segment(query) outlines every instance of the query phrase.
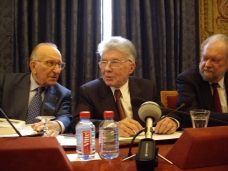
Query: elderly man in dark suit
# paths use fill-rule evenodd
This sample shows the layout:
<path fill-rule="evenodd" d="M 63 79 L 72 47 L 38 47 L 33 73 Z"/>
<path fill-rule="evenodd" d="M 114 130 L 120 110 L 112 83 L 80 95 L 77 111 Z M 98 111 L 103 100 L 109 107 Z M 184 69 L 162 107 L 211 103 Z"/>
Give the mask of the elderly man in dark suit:
<path fill-rule="evenodd" d="M 0 106 L 10 119 L 17 119 L 26 121 L 27 124 L 33 124 L 32 126 L 35 131 L 40 131 L 43 127 L 43 122 L 39 122 L 39 120 L 36 120 L 33 115 L 37 110 L 40 111 L 36 114 L 43 116 L 54 116 L 56 120 L 48 122 L 49 131 L 48 134 L 50 136 L 55 136 L 59 133 L 66 132 L 69 128 L 71 116 L 70 111 L 71 91 L 61 85 L 57 81 L 62 69 L 64 69 L 65 65 L 62 61 L 62 57 L 59 51 L 55 45 L 51 43 L 41 43 L 34 48 L 30 57 L 30 61 L 29 65 L 32 73 L 20 73 L 0 74 Z M 41 105 L 40 109 L 31 110 L 32 114 L 29 114 L 30 109 L 29 107 L 33 102 L 33 98 L 38 94 L 37 91 L 38 87 L 44 90 L 40 93 L 41 99 Z"/>
<path fill-rule="evenodd" d="M 213 126 L 228 125 L 228 108 L 227 104 L 228 90 L 228 75 L 227 71 L 228 67 L 228 37 L 222 34 L 217 34 L 208 38 L 202 43 L 201 48 L 201 60 L 198 68 L 189 69 L 178 75 L 177 80 L 178 99 L 177 106 L 184 102 L 188 101 L 189 104 L 180 109 L 188 113 L 192 109 L 206 109 L 211 111 L 208 126 Z M 191 119 L 189 114 L 181 114 L 180 112 L 179 116 L 185 121 L 182 127 L 192 127 Z M 215 93 L 215 89 L 219 95 L 220 106 L 218 110 L 213 100 L 213 97 Z M 216 89 L 212 88 L 213 83 L 218 83 Z"/>
<path fill-rule="evenodd" d="M 145 124 L 139 119 L 138 114 L 138 108 L 131 105 L 131 99 L 134 97 L 139 97 L 144 99 L 148 101 L 153 101 L 160 104 L 159 99 L 158 93 L 156 90 L 154 82 L 145 79 L 133 77 L 129 77 L 130 74 L 132 74 L 136 66 L 135 62 L 136 52 L 134 45 L 128 40 L 124 38 L 120 37 L 111 37 L 109 40 L 101 42 L 98 47 L 98 52 L 101 57 L 99 64 L 102 74 L 103 78 L 99 78 L 85 84 L 80 87 L 80 101 L 77 107 L 76 112 L 73 116 L 71 126 L 73 132 L 75 132 L 75 126 L 79 121 L 79 115 L 80 111 L 91 111 L 91 119 L 100 120 L 104 120 L 103 113 L 105 111 L 114 111 L 115 114 L 114 119 L 116 121 L 120 131 L 120 136 L 128 137 L 133 135 L 137 132 L 142 129 Z M 170 134 L 175 132 L 178 127 L 179 122 L 173 118 L 166 117 L 158 122 L 155 131 L 157 133 L 166 134 Z M 116 93 L 120 90 L 121 94 L 120 98 L 122 105 L 122 110 L 125 112 L 120 112 L 116 104 Z M 98 123 L 94 122 L 97 127 L 99 123 Z"/>

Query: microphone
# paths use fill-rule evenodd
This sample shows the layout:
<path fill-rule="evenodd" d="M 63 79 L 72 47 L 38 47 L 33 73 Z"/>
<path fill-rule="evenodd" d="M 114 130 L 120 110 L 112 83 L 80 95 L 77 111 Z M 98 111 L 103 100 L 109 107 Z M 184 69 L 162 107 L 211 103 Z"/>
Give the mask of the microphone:
<path fill-rule="evenodd" d="M 146 100 L 142 98 L 138 97 L 133 97 L 131 100 L 131 104 L 136 107 L 140 107 L 141 105 L 142 104 L 146 102 Z"/>
<path fill-rule="evenodd" d="M 153 128 L 152 130 L 153 123 L 155 123 L 160 120 L 161 114 L 161 110 L 158 104 L 154 102 L 150 101 L 149 101 L 142 103 L 138 111 L 139 118 L 144 122 L 146 122 L 146 138 L 152 138 Z"/>
<path fill-rule="evenodd" d="M 138 152 L 137 152 L 135 157 L 137 170 L 154 170 L 155 167 L 157 167 L 158 163 L 157 157 L 158 153 L 158 148 L 156 148 L 156 146 L 155 142 L 152 138 L 153 130 L 152 125 L 153 127 L 153 122 L 156 123 L 159 119 L 161 116 L 161 110 L 158 104 L 154 102 L 150 101 L 147 101 L 140 105 L 140 107 L 138 111 L 139 118 L 144 122 L 146 122 L 145 134 L 145 138 L 140 140 L 139 145 Z M 137 105 L 139 101 L 137 101 L 136 99 Z M 142 102 L 141 100 L 140 103 Z"/>
<path fill-rule="evenodd" d="M 179 109 L 183 108 L 181 107 L 186 107 L 190 105 L 190 101 L 189 100 L 182 102 L 180 106 L 178 108 L 174 109 L 165 108 L 160 106 L 160 108 L 168 110 L 166 109 L 169 109 L 169 111 L 172 111 L 166 115 L 164 115 L 163 118 L 162 116 L 160 120 L 161 120 L 167 117 L 175 112 L 179 113 L 180 112 Z"/>
<path fill-rule="evenodd" d="M 20 137 L 30 137 L 43 136 L 44 134 L 44 132 L 39 132 L 36 134 L 29 135 L 23 136 L 22 135 L 19 131 L 12 123 L 8 117 L 2 109 L 0 107 L 0 111 L 4 116 L 7 121 L 12 127 L 18 135 Z"/>

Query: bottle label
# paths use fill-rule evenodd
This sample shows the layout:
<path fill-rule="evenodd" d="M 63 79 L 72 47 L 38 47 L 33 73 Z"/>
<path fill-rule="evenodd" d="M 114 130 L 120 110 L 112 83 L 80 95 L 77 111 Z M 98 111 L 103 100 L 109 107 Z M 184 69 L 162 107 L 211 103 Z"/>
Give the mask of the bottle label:
<path fill-rule="evenodd" d="M 91 141 L 91 132 L 88 130 L 84 130 L 86 131 L 82 131 L 82 135 L 83 145 L 82 151 L 84 155 L 88 155 L 91 154 L 91 147 L 90 149 Z"/>

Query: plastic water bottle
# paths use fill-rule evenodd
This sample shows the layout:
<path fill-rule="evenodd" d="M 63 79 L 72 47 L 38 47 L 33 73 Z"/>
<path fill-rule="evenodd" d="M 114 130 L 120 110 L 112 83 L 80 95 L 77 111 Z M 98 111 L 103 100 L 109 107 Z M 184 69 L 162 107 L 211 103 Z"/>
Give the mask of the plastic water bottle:
<path fill-rule="evenodd" d="M 76 142 L 77 144 L 76 151 L 79 159 L 86 160 L 94 158 L 95 154 L 95 128 L 94 124 L 90 121 L 90 112 L 86 111 L 82 111 L 81 113 L 80 111 L 80 122 L 77 124 L 75 129 L 76 133 Z"/>
<path fill-rule="evenodd" d="M 100 156 L 105 159 L 113 159 L 118 157 L 119 155 L 119 130 L 116 124 L 113 119 L 114 115 L 114 112 L 112 111 L 105 111 L 104 114 L 104 121 L 101 122 L 99 126 L 99 138 L 100 152 Z"/>

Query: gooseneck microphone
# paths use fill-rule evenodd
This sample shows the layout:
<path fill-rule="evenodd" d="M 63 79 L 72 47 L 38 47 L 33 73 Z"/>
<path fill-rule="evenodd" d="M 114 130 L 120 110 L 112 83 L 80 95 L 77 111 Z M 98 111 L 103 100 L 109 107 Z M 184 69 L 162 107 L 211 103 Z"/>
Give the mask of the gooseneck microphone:
<path fill-rule="evenodd" d="M 39 133 L 35 134 L 23 136 L 22 135 L 19 131 L 12 123 L 8 117 L 2 109 L 0 107 L 0 111 L 4 116 L 7 121 L 12 127 L 18 135 L 20 137 L 30 137 L 43 136 L 44 134 L 44 132 L 40 131 L 42 132 L 37 132 Z"/>

